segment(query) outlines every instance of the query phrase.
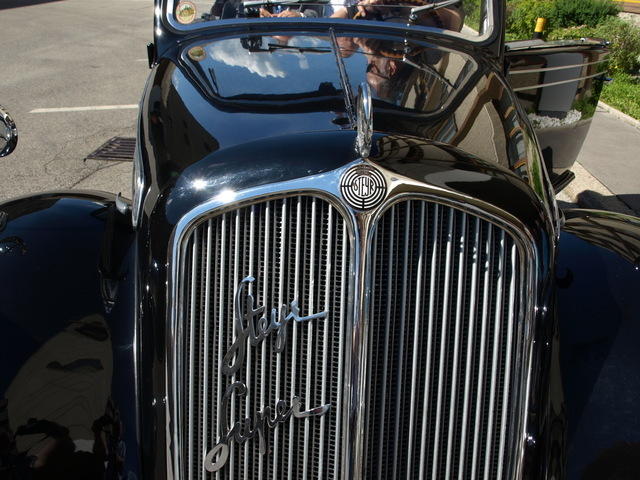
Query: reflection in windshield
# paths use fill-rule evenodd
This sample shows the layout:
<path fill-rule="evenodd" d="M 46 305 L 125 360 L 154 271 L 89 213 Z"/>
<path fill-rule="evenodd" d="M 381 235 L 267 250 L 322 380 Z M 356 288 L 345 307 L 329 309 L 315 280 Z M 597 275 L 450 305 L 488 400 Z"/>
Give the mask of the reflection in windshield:
<path fill-rule="evenodd" d="M 276 57 L 268 55 L 246 55 L 245 50 L 241 43 L 237 41 L 231 42 L 224 42 L 224 45 L 218 44 L 213 46 L 209 51 L 212 59 L 220 62 L 228 66 L 245 68 L 250 72 L 258 75 L 264 77 L 284 78 L 286 75 L 285 70 L 280 67 Z"/>
<path fill-rule="evenodd" d="M 396 22 L 456 32 L 462 32 L 470 36 L 477 36 L 482 10 L 482 0 L 314 0 L 307 1 L 291 0 L 275 1 L 271 0 L 174 0 L 173 16 L 178 24 L 186 25 L 208 21 L 250 18 L 329 18 L 363 20 L 382 22 Z"/>
<path fill-rule="evenodd" d="M 374 99 L 393 106 L 425 113 L 439 110 L 473 69 L 473 63 L 460 54 L 436 47 L 353 36 L 342 36 L 335 38 L 335 44 L 327 37 L 298 36 L 285 38 L 256 36 L 221 40 L 189 47 L 183 57 L 187 65 L 198 75 L 214 99 L 264 102 L 269 101 L 313 101 L 319 98 L 337 97 L 340 101 L 345 89 L 355 91 L 362 82 L 368 82 Z M 344 64 L 347 86 L 342 83 L 338 63 Z"/>

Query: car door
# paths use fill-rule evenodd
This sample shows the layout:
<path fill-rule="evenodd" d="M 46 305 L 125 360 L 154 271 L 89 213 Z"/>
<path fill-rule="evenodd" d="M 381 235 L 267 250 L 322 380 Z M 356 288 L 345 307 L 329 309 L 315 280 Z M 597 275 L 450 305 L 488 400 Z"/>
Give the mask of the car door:
<path fill-rule="evenodd" d="M 599 98 L 606 72 L 607 43 L 601 40 L 583 39 L 546 42 L 542 40 L 528 40 L 506 43 L 505 68 L 508 80 L 526 112 L 536 132 L 549 171 L 559 175 L 569 170 L 575 161 L 589 129 Z"/>

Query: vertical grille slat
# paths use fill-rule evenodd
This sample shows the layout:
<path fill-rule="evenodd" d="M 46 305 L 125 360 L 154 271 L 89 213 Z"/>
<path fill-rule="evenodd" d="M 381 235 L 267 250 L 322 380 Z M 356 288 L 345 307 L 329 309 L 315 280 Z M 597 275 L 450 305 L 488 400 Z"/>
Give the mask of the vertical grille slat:
<path fill-rule="evenodd" d="M 310 245 L 310 259 L 309 264 L 310 270 L 309 274 L 308 287 L 309 290 L 308 295 L 310 311 L 315 311 L 315 270 L 316 264 L 315 251 L 316 243 L 315 227 L 317 219 L 316 200 L 314 197 L 311 202 Z M 314 331 L 313 325 L 310 321 L 306 327 L 307 332 L 305 382 L 308 387 L 312 382 L 313 335 Z M 310 419 L 305 417 L 304 422 L 303 464 L 303 478 L 309 478 L 309 439 Z M 308 410 L 311 406 L 311 398 L 308 394 L 305 399 L 305 408 Z"/>
<path fill-rule="evenodd" d="M 300 280 L 299 264 L 300 252 L 301 247 L 300 243 L 302 223 L 302 198 L 297 196 L 296 211 L 296 234 L 294 268 L 294 298 L 299 298 L 299 292 L 298 288 Z M 294 322 L 292 329 L 293 333 L 292 348 L 293 353 L 291 361 L 292 368 L 291 373 L 292 391 L 296 391 L 297 369 L 297 335 L 298 325 Z M 294 432 L 294 418 L 290 418 L 289 451 L 288 479 L 292 479 L 294 474 L 293 470 Z"/>
<path fill-rule="evenodd" d="M 249 216 L 250 214 L 249 225 L 249 238 L 245 240 L 249 246 L 249 253 L 248 276 L 254 276 L 255 247 L 255 242 L 251 241 L 255 236 L 255 225 L 256 207 L 251 205 Z M 250 341 L 248 338 L 246 343 L 247 355 L 247 384 L 252 384 L 252 373 L 253 369 L 252 358 L 253 351 L 250 347 Z M 249 443 L 245 442 L 244 450 L 243 477 L 245 480 L 249 480 L 250 450 Z M 245 408 L 245 412 L 249 412 L 251 409 L 251 391 L 248 391 L 246 397 Z M 253 286 L 251 283 L 248 287 L 248 293 L 253 295 Z"/>
<path fill-rule="evenodd" d="M 502 411 L 499 447 L 498 468 L 497 479 L 501 480 L 504 468 L 504 458 L 507 429 L 507 410 L 503 405 L 507 405 L 510 393 L 509 388 L 509 382 L 512 363 L 511 359 L 513 344 L 513 322 L 509 322 L 507 326 L 508 331 L 507 335 L 506 352 L 505 357 L 506 361 L 502 401 L 503 407 Z M 512 274 L 509 287 L 509 304 L 508 309 L 509 313 L 509 317 L 513 317 L 515 309 L 516 287 L 516 279 L 515 274 Z M 516 272 L 515 258 L 516 260 L 515 249 L 512 245 L 510 259 L 512 272 Z"/>
<path fill-rule="evenodd" d="M 210 347 L 209 337 L 210 321 L 209 323 L 210 309 L 210 287 L 211 279 L 210 275 L 211 267 L 211 220 L 208 219 L 206 233 L 206 249 L 204 265 L 206 272 L 204 275 L 205 281 L 205 298 L 203 322 L 204 328 L 202 343 L 204 351 L 203 366 L 203 387 L 204 385 L 203 398 L 205 399 L 209 398 L 209 345 Z M 206 455 L 206 449 L 207 439 L 210 435 L 207 415 L 208 413 L 208 408 L 202 408 L 202 456 Z M 204 480 L 205 474 L 203 470 L 201 478 Z"/>
<path fill-rule="evenodd" d="M 369 359 L 367 379 L 370 383 L 365 401 L 368 422 L 365 435 L 365 450 L 371 458 L 365 459 L 365 478 L 431 478 L 435 479 L 504 478 L 511 465 L 507 454 L 510 430 L 507 422 L 514 412 L 512 367 L 520 312 L 516 308 L 521 285 L 519 253 L 514 240 L 506 231 L 482 219 L 458 209 L 433 202 L 410 198 L 395 203 L 381 216 L 373 236 L 372 288 L 369 315 Z M 393 459 L 382 455 L 394 451 Z"/>
<path fill-rule="evenodd" d="M 390 340 L 389 335 L 392 313 L 391 309 L 393 292 L 390 287 L 387 291 L 385 333 L 383 337 L 384 347 L 383 364 L 382 373 L 383 377 L 382 384 L 382 390 L 380 424 L 381 437 L 384 438 L 385 427 L 386 399 L 386 390 L 388 383 L 388 363 L 389 342 Z M 383 466 L 385 462 L 384 447 L 386 446 L 380 441 L 378 456 L 378 478 L 381 479 L 383 472 Z M 390 235 L 388 252 L 389 258 L 389 263 L 393 263 L 394 259 L 395 244 L 393 235 Z M 393 227 L 395 223 L 395 210 L 392 209 L 390 213 L 390 221 Z M 392 278 L 393 272 L 390 268 L 388 271 L 388 284 L 392 285 Z M 382 247 L 378 250 L 383 253 Z"/>
<path fill-rule="evenodd" d="M 185 464 L 183 470 L 186 479 L 257 479 L 310 477 L 328 479 L 339 477 L 342 454 L 339 445 L 340 407 L 347 317 L 346 313 L 352 255 L 347 224 L 341 214 L 321 197 L 295 196 L 256 203 L 202 219 L 184 240 L 184 313 L 181 343 L 186 356 L 184 362 L 179 362 L 185 406 L 181 431 Z M 294 396 L 300 398 L 300 411 L 307 411 L 326 404 L 331 406 L 325 415 L 291 419 L 272 425 L 265 418 L 263 427 L 265 454 L 260 454 L 260 440 L 257 435 L 242 442 L 224 437 L 235 424 L 245 433 L 256 427 L 261 414 L 273 419 L 291 407 Z M 205 457 L 221 441 L 229 446 L 229 457 L 222 469 L 214 473 L 205 470 Z M 284 349 L 277 351 L 278 329 L 261 336 L 271 321 L 283 322 L 284 317 L 295 313 L 287 322 Z M 240 362 L 238 350 L 231 358 L 224 358 L 239 337 L 245 350 Z M 256 318 L 240 317 L 239 307 L 246 316 L 248 307 L 265 309 Z M 245 336 L 251 320 L 257 337 Z M 234 381 L 246 385 L 246 392 L 234 389 Z M 242 318 L 242 330 L 238 330 L 237 318 Z M 262 324 L 257 320 L 261 315 L 266 319 Z M 316 318 L 304 319 L 316 313 Z M 226 402 L 226 411 L 220 407 Z"/>
<path fill-rule="evenodd" d="M 449 294 L 451 271 L 451 259 L 453 235 L 453 228 L 454 212 L 450 208 L 448 214 L 448 224 L 446 236 L 446 250 L 444 268 L 444 285 L 442 294 L 441 323 L 442 324 L 438 357 L 438 368 L 437 397 L 435 426 L 432 468 L 432 478 L 437 478 L 439 466 L 440 431 L 442 427 L 442 408 L 445 377 L 445 364 L 447 357 L 446 349 L 447 347 L 447 329 L 449 317 Z"/>
<path fill-rule="evenodd" d="M 333 245 L 331 241 L 333 225 L 333 210 L 331 206 L 328 206 L 326 245 L 327 256 L 326 257 L 324 295 L 324 310 L 329 312 L 330 306 L 330 300 L 332 264 L 332 249 Z M 326 401 L 327 383 L 328 379 L 327 370 L 327 363 L 329 355 L 329 323 L 324 321 L 323 330 L 322 372 L 321 396 L 321 400 L 320 404 L 324 405 Z M 320 423 L 320 432 L 319 451 L 318 455 L 319 459 L 324 459 L 325 441 L 325 426 L 326 418 L 321 416 Z M 318 476 L 319 479 L 323 478 L 323 471 L 324 465 L 320 461 Z"/>
<path fill-rule="evenodd" d="M 480 425 L 482 413 L 482 408 L 484 380 L 484 368 L 486 349 L 487 334 L 486 334 L 489 311 L 490 276 L 492 264 L 491 263 L 491 242 L 492 226 L 489 224 L 485 246 L 485 258 L 484 273 L 481 329 L 480 346 L 478 376 L 476 400 L 473 445 L 472 464 L 471 477 L 476 479 L 477 469 L 477 461 L 479 453 L 480 437 Z"/>
<path fill-rule="evenodd" d="M 479 248 L 480 221 L 477 217 L 474 222 L 474 231 L 471 264 L 472 262 L 470 292 L 470 299 L 468 313 L 468 332 L 466 350 L 464 389 L 462 423 L 458 472 L 458 477 L 460 480 L 464 478 L 466 459 L 465 455 L 467 435 L 470 430 L 469 413 L 469 408 L 471 384 L 471 373 L 472 363 L 474 359 L 473 350 L 473 343 L 475 331 L 476 311 L 475 307 L 476 303 L 476 299 L 478 278 Z"/>
<path fill-rule="evenodd" d="M 457 401 L 456 397 L 457 387 L 458 365 L 458 353 L 461 334 L 461 318 L 463 307 L 463 300 L 464 278 L 466 223 L 466 214 L 462 213 L 458 247 L 459 251 L 458 260 L 458 274 L 456 290 L 456 297 L 455 320 L 453 360 L 452 373 L 452 383 L 450 397 L 450 405 L 447 440 L 445 478 L 451 478 L 451 466 L 452 456 L 454 448 L 453 444 L 454 438 L 454 426 L 456 418 L 456 411 Z"/>
<path fill-rule="evenodd" d="M 439 221 L 439 205 L 435 204 L 433 208 L 433 224 L 432 233 L 433 241 L 432 248 L 429 287 L 429 310 L 427 324 L 428 331 L 427 338 L 426 366 L 425 371 L 423 410 L 421 441 L 421 450 L 419 468 L 419 472 L 420 478 L 424 478 L 425 473 L 427 470 L 427 449 L 428 441 L 427 437 L 429 421 L 429 403 L 431 392 L 430 386 L 431 378 L 431 361 L 433 338 L 433 328 L 435 317 L 436 274 L 437 262 L 439 233 L 438 229 Z"/>
<path fill-rule="evenodd" d="M 344 364 L 344 355 L 343 340 L 345 337 L 345 332 L 347 313 L 346 308 L 348 280 L 348 256 L 344 250 L 344 245 L 348 241 L 346 224 L 342 221 L 342 234 L 338 237 L 342 243 L 340 257 L 341 260 L 339 272 L 336 263 L 336 279 L 339 275 L 340 281 L 340 291 L 339 306 L 340 316 L 339 321 L 338 348 L 338 371 L 343 372 L 345 367 Z M 339 467 L 340 467 L 339 461 L 341 457 L 342 445 L 340 441 L 341 437 L 342 411 L 342 400 L 343 386 L 338 379 L 332 379 L 337 385 L 335 393 L 337 397 L 336 414 L 336 433 L 335 438 L 339 440 L 334 442 L 333 466 L 331 478 L 338 478 Z M 336 232 L 340 228 L 339 224 L 336 224 Z"/>
<path fill-rule="evenodd" d="M 419 350 L 422 313 L 422 307 L 421 296 L 416 297 L 414 313 L 414 331 L 413 335 L 411 377 L 411 395 L 408 438 L 409 442 L 407 458 L 407 472 L 411 471 L 414 443 L 412 440 L 416 426 L 416 407 L 418 383 L 418 366 Z M 418 256 L 416 268 L 416 292 L 421 291 L 422 287 L 424 260 L 425 218 L 426 208 L 425 204 L 421 201 L 419 218 L 418 251 Z"/>
<path fill-rule="evenodd" d="M 190 319 L 189 330 L 188 355 L 189 371 L 193 373 L 195 364 L 195 326 L 196 306 L 195 285 L 197 281 L 197 243 L 194 238 L 192 250 L 193 248 L 191 267 L 191 286 L 192 292 L 190 306 Z M 195 386 L 191 384 L 188 390 L 188 412 L 187 423 L 189 431 L 189 437 L 193 438 L 193 429 L 194 425 L 193 416 L 194 407 L 195 403 L 194 398 L 194 390 Z M 193 451 L 194 445 L 190 442 L 188 452 L 188 467 L 190 478 L 192 478 L 193 474 L 194 453 Z"/>
<path fill-rule="evenodd" d="M 505 248 L 504 244 L 505 238 L 504 232 L 501 232 L 499 243 L 498 271 L 495 295 L 496 302 L 495 313 L 495 323 L 493 331 L 493 338 L 490 391 L 489 400 L 487 428 L 487 435 L 485 453 L 484 478 L 490 479 L 491 457 L 494 448 L 492 436 L 493 428 L 493 422 L 495 411 L 495 396 L 496 385 L 498 381 L 497 374 L 499 359 L 499 355 L 501 318 L 504 272 L 504 254 Z"/>

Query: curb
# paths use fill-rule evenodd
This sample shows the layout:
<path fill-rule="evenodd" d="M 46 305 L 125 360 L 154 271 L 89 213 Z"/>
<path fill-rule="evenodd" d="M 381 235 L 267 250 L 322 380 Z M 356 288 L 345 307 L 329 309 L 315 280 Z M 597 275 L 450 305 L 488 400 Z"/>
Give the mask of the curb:
<path fill-rule="evenodd" d="M 598 106 L 612 115 L 636 128 L 640 129 L 640 121 L 628 115 L 605 103 L 599 100 Z"/>

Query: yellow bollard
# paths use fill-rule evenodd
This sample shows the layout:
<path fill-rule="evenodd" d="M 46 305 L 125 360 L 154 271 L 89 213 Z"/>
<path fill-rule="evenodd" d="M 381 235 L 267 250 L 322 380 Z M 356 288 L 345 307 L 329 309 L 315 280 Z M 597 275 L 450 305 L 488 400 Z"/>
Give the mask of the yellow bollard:
<path fill-rule="evenodd" d="M 536 25 L 534 31 L 533 37 L 534 39 L 538 39 L 542 38 L 542 34 L 545 28 L 546 24 L 546 19 L 543 17 L 539 17 L 538 19 L 537 17 Z"/>

